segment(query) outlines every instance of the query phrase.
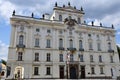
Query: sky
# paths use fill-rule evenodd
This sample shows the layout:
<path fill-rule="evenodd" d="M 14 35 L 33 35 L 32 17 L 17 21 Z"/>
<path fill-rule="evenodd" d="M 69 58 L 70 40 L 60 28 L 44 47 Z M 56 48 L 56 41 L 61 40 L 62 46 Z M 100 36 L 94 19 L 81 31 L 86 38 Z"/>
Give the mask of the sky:
<path fill-rule="evenodd" d="M 10 18 L 14 9 L 16 11 L 16 15 L 32 16 L 31 15 L 31 13 L 34 12 L 34 15 L 39 18 L 43 17 L 42 16 L 42 14 L 47 13 L 52 14 L 53 8 L 56 1 L 58 4 L 58 6 L 63 6 L 63 4 L 68 5 L 68 2 L 72 3 L 71 4 L 71 6 L 76 6 L 77 9 L 80 9 L 81 7 L 82 6 L 84 10 L 85 14 L 84 18 L 87 22 L 89 25 L 91 21 L 95 21 L 94 22 L 95 25 L 99 25 L 100 21 L 103 25 L 104 26 L 111 27 L 111 24 L 113 24 L 115 28 L 116 32 L 116 44 L 120 46 L 120 0 L 87 0 L 0 0 L 0 59 L 8 60 L 7 59 L 8 49 L 10 41 L 10 33 L 11 31 Z"/>

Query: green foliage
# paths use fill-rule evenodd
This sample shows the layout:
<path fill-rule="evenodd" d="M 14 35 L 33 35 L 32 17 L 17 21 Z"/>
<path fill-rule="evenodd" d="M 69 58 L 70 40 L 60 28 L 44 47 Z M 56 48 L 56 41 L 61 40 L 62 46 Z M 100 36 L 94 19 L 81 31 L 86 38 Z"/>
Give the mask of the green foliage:
<path fill-rule="evenodd" d="M 5 65 L 6 65 L 6 61 L 2 59 L 1 62 L 2 63 Z"/>
<path fill-rule="evenodd" d="M 119 56 L 119 60 L 120 58 L 120 47 L 118 46 L 117 47 L 118 54 Z"/>

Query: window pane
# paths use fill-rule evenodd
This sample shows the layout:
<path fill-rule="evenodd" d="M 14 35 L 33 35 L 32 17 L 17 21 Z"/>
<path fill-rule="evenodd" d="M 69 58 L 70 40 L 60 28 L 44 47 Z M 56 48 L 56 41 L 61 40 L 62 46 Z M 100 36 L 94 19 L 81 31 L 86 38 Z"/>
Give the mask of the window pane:
<path fill-rule="evenodd" d="M 63 40 L 61 39 L 59 39 L 59 47 L 61 47 L 62 49 L 63 45 Z"/>
<path fill-rule="evenodd" d="M 83 48 L 82 44 L 82 40 L 79 40 L 79 48 L 82 49 Z"/>
<path fill-rule="evenodd" d="M 82 23 L 81 22 L 80 18 L 78 18 L 78 24 Z"/>
<path fill-rule="evenodd" d="M 98 52 L 99 51 L 101 51 L 101 47 L 100 43 L 97 43 Z"/>
<path fill-rule="evenodd" d="M 39 39 L 37 37 L 35 40 L 35 46 L 38 47 L 39 45 Z"/>
<path fill-rule="evenodd" d="M 40 31 L 39 28 L 36 28 L 36 32 L 39 32 Z"/>
<path fill-rule="evenodd" d="M 22 57 L 23 53 L 22 52 L 18 52 L 18 61 L 22 61 Z"/>
<path fill-rule="evenodd" d="M 111 50 L 111 43 L 108 43 L 108 49 Z"/>
<path fill-rule="evenodd" d="M 39 53 L 35 53 L 35 61 L 39 61 Z"/>
<path fill-rule="evenodd" d="M 47 33 L 51 33 L 51 30 L 49 29 L 47 29 Z"/>
<path fill-rule="evenodd" d="M 91 67 L 91 74 L 95 74 L 94 67 Z"/>
<path fill-rule="evenodd" d="M 70 48 L 73 48 L 73 42 L 72 38 L 69 42 L 70 46 Z"/>
<path fill-rule="evenodd" d="M 50 39 L 47 39 L 47 48 L 50 48 Z"/>
<path fill-rule="evenodd" d="M 50 75 L 50 67 L 47 67 L 46 74 L 46 75 Z"/>
<path fill-rule="evenodd" d="M 79 55 L 81 63 L 82 62 L 85 61 L 83 59 L 83 55 Z"/>
<path fill-rule="evenodd" d="M 59 15 L 59 21 L 62 21 L 62 15 Z"/>
<path fill-rule="evenodd" d="M 47 61 L 50 61 L 50 53 L 47 53 Z"/>
<path fill-rule="evenodd" d="M 34 67 L 34 75 L 38 75 L 39 69 L 38 67 Z"/>
<path fill-rule="evenodd" d="M 92 50 L 93 49 L 92 42 L 89 42 L 89 50 Z"/>
<path fill-rule="evenodd" d="M 90 55 L 90 62 L 93 62 L 93 55 Z"/>
<path fill-rule="evenodd" d="M 60 60 L 60 62 L 63 62 L 63 54 L 59 54 Z"/>
<path fill-rule="evenodd" d="M 103 67 L 100 67 L 100 74 L 101 74 L 105 73 L 103 71 Z"/>
<path fill-rule="evenodd" d="M 23 35 L 20 35 L 19 38 L 19 44 L 23 44 L 23 39 L 24 39 Z"/>
<path fill-rule="evenodd" d="M 99 58 L 99 62 L 102 62 L 102 56 L 100 54 Z"/>
<path fill-rule="evenodd" d="M 73 54 L 70 54 L 70 61 L 74 61 L 74 57 Z"/>

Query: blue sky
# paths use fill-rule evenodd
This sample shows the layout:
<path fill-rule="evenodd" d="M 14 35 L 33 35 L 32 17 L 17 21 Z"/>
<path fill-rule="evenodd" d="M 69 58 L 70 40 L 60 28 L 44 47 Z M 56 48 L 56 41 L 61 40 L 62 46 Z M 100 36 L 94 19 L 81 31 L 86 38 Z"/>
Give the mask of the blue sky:
<path fill-rule="evenodd" d="M 16 10 L 16 14 L 21 15 L 30 16 L 32 12 L 39 18 L 41 17 L 43 13 L 49 13 L 51 14 L 53 10 L 52 8 L 53 8 L 56 1 L 58 4 L 58 6 L 62 6 L 63 4 L 67 5 L 69 1 L 71 4 L 71 6 L 76 6 L 77 9 L 80 9 L 81 7 L 82 6 L 85 12 L 85 16 L 84 17 L 87 22 L 88 20 L 88 25 L 90 21 L 94 21 L 95 25 L 99 25 L 100 22 L 102 22 L 104 26 L 110 27 L 112 23 L 113 24 L 114 24 L 116 31 L 116 44 L 120 46 L 120 0 L 98 0 L 100 1 L 96 0 L 0 0 L 0 59 L 4 59 L 7 60 L 8 49 L 10 40 L 10 35 L 11 27 L 10 22 L 9 20 L 12 14 L 13 10 Z"/>

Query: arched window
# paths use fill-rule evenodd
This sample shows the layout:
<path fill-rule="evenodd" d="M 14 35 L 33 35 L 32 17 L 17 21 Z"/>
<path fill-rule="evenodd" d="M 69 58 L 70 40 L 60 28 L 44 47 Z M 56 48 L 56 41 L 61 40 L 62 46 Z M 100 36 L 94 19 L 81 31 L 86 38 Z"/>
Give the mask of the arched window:
<path fill-rule="evenodd" d="M 19 37 L 19 44 L 23 44 L 24 37 L 25 36 L 21 35 Z"/>
<path fill-rule="evenodd" d="M 78 24 L 82 23 L 81 22 L 80 18 L 78 18 Z"/>
<path fill-rule="evenodd" d="M 73 48 L 73 40 L 71 38 L 69 42 L 70 48 Z"/>
<path fill-rule="evenodd" d="M 83 48 L 82 44 L 82 40 L 79 40 L 79 49 L 82 49 Z"/>
<path fill-rule="evenodd" d="M 59 15 L 59 21 L 62 21 L 62 15 Z"/>
<path fill-rule="evenodd" d="M 59 47 L 62 48 L 63 46 L 63 39 L 59 39 Z"/>
<path fill-rule="evenodd" d="M 109 41 L 108 46 L 108 50 L 111 50 L 111 43 Z"/>

